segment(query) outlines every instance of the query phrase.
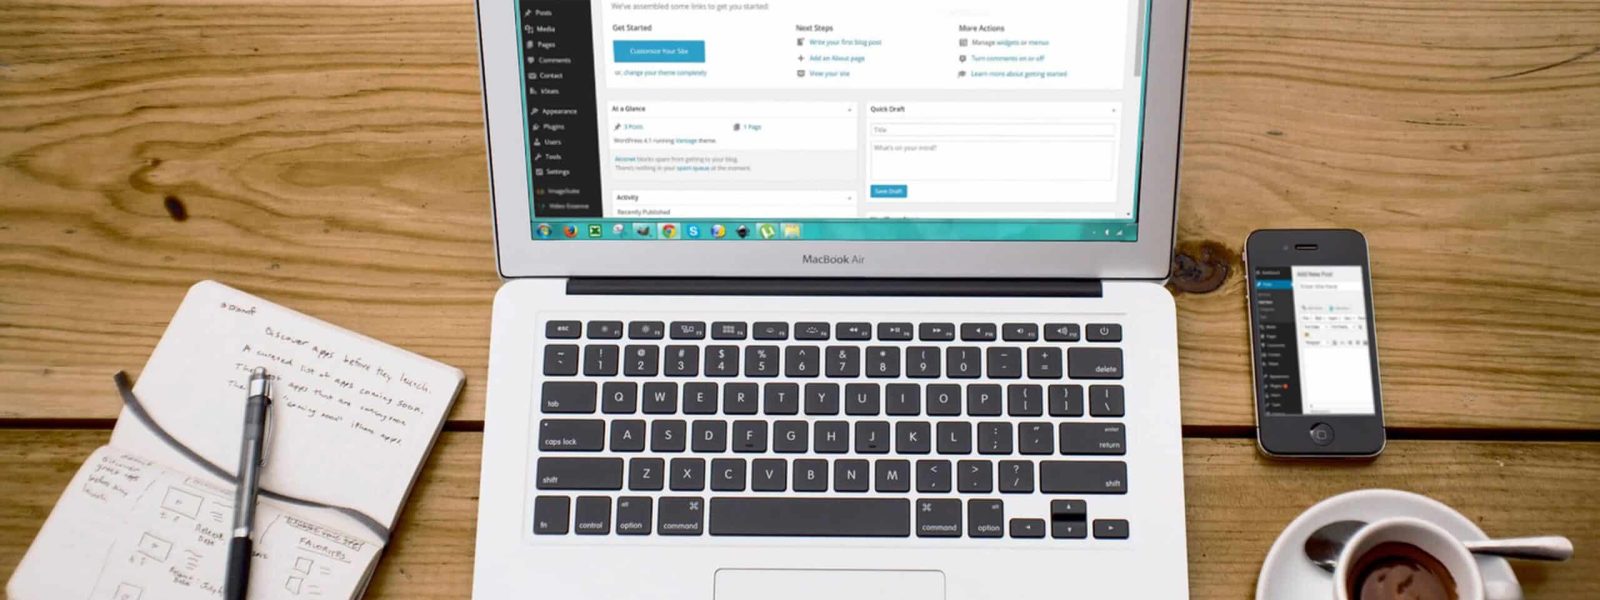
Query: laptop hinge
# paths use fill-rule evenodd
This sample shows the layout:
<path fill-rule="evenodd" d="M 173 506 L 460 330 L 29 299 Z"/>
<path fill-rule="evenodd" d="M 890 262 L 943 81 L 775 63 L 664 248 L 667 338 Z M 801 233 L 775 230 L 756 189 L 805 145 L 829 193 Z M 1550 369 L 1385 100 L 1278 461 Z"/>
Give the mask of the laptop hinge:
<path fill-rule="evenodd" d="M 567 293 L 571 295 L 691 295 L 757 296 L 929 296 L 978 297 L 1102 297 L 1102 281 L 1085 279 L 922 279 L 900 278 L 875 279 L 821 278 L 625 278 L 587 277 L 568 279 Z"/>

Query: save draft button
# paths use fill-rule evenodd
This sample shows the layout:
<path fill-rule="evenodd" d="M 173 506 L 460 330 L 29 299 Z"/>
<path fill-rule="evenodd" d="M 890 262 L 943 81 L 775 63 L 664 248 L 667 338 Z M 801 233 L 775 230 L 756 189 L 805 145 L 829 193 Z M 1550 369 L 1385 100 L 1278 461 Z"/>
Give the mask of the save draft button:
<path fill-rule="evenodd" d="M 618 63 L 705 63 L 705 42 L 700 40 L 615 40 L 613 43 L 614 61 Z"/>
<path fill-rule="evenodd" d="M 872 198 L 908 198 L 908 186 L 904 184 L 872 184 L 869 189 L 869 196 Z"/>

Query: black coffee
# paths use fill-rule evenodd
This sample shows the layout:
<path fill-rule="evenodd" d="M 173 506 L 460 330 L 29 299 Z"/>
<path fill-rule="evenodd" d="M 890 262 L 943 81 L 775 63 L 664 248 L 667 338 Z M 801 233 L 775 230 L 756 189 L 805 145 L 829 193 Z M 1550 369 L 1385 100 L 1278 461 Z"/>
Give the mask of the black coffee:
<path fill-rule="evenodd" d="M 1347 584 L 1354 600 L 1457 600 L 1455 583 L 1448 570 L 1439 560 L 1414 545 L 1398 542 L 1385 542 L 1373 547 L 1355 561 L 1350 570 L 1351 578 Z"/>

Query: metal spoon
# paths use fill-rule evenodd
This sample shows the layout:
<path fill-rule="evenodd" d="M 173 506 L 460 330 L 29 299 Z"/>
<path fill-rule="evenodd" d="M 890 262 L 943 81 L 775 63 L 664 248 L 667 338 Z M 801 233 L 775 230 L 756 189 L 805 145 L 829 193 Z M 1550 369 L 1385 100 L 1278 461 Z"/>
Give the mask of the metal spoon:
<path fill-rule="evenodd" d="M 1534 560 L 1563 561 L 1570 559 L 1573 553 L 1572 541 L 1562 536 L 1531 537 L 1461 542 L 1469 551 L 1476 554 Z M 1304 543 L 1304 552 L 1310 561 L 1328 572 L 1334 571 L 1339 556 L 1347 540 L 1367 524 L 1363 521 L 1347 520 L 1329 523 L 1316 530 Z"/>

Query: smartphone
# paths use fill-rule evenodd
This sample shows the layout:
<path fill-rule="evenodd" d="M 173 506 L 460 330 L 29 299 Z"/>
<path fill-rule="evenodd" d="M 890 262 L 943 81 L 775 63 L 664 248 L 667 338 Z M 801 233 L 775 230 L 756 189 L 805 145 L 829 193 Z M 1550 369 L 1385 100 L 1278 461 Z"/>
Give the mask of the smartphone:
<path fill-rule="evenodd" d="M 1258 446 L 1265 455 L 1276 457 L 1373 457 L 1381 452 L 1386 443 L 1370 281 L 1370 270 L 1365 238 L 1355 230 L 1258 230 L 1249 235 L 1245 251 Z"/>

